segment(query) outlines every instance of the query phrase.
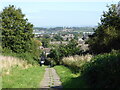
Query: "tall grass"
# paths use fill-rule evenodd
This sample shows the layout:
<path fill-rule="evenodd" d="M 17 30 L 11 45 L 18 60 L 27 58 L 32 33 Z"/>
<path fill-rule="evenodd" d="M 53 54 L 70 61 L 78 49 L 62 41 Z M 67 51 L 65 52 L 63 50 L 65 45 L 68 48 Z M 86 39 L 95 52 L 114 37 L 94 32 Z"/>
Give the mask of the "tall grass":
<path fill-rule="evenodd" d="M 62 59 L 63 64 L 75 70 L 75 71 L 79 71 L 79 70 L 81 67 L 83 65 L 87 62 L 89 62 L 93 56 L 89 54 L 85 55 L 78 56 L 78 55 L 73 56 L 65 57 Z"/>
<path fill-rule="evenodd" d="M 35 65 L 33 64 L 38 64 L 38 62 L 39 58 L 38 60 L 39 56 L 36 60 L 36 56 L 34 54 L 26 52 L 27 53 L 14 53 L 11 51 L 7 49 L 5 49 L 3 53 L 2 51 L 2 55 L 5 56 L 10 56 L 19 58 L 23 60 L 25 60 L 29 63 Z"/>
<path fill-rule="evenodd" d="M 31 65 L 32 64 L 28 64 L 27 61 L 14 57 L 10 56 L 0 56 L 0 67 L 4 73 L 5 70 L 8 75 L 9 73 L 9 72 L 11 68 L 11 67 L 16 66 L 18 66 L 24 68 L 24 69 L 30 67 Z"/>
<path fill-rule="evenodd" d="M 34 65 L 30 64 L 25 60 L 20 59 L 15 57 L 9 56 L 0 56 L 0 66 L 2 69 L 2 75 L 1 73 L 2 79 L 2 84 L 3 82 L 2 87 L 5 88 L 39 88 L 39 84 L 43 77 L 45 69 L 45 67 L 41 67 L 41 69 L 38 65 Z"/>

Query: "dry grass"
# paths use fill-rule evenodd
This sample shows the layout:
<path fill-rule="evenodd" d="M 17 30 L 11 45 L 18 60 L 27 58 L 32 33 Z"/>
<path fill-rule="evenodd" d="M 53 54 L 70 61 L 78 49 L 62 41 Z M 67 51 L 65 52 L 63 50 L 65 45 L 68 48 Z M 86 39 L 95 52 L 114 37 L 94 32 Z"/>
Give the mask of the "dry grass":
<path fill-rule="evenodd" d="M 78 55 L 74 56 L 64 57 L 62 60 L 64 64 L 71 67 L 76 68 L 76 67 L 79 68 L 85 63 L 90 61 L 92 57 L 92 55 L 88 54 L 87 55 L 83 56 L 85 55 L 79 56 Z"/>
<path fill-rule="evenodd" d="M 19 59 L 15 57 L 9 56 L 0 56 L 0 69 L 2 69 L 2 71 L 6 71 L 6 74 L 9 74 L 9 72 L 11 68 L 11 67 L 16 66 L 23 67 L 21 68 L 25 69 L 31 66 L 31 65 L 27 63 L 27 61 Z"/>

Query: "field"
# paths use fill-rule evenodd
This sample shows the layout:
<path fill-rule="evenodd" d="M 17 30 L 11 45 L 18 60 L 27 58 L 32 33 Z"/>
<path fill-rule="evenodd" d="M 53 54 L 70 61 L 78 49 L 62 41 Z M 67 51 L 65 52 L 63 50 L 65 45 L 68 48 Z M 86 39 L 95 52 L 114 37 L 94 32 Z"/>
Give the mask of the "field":
<path fill-rule="evenodd" d="M 40 81 L 41 81 L 44 74 L 44 67 L 35 66 L 37 67 L 33 66 L 31 67 L 30 67 L 26 69 L 24 69 L 17 67 L 12 68 L 12 70 L 11 70 L 9 75 L 4 75 L 2 79 L 3 79 L 3 88 L 39 88 Z"/>
<path fill-rule="evenodd" d="M 2 66 L 2 88 L 39 88 L 40 86 L 40 82 L 42 79 L 44 74 L 45 68 L 46 67 L 41 67 L 38 65 L 33 65 L 29 64 L 25 61 L 18 58 L 13 57 L 9 56 L 1 56 L 1 58 L 2 58 L 0 63 Z"/>

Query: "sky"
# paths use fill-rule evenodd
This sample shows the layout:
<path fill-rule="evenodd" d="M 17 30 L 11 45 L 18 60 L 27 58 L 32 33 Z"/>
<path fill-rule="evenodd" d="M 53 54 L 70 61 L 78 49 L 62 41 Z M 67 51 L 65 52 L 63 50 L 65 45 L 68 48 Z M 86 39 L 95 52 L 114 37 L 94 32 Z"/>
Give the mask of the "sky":
<path fill-rule="evenodd" d="M 28 21 L 34 25 L 34 27 L 53 27 L 62 26 L 66 26 L 70 27 L 75 26 L 79 27 L 84 26 L 97 26 L 100 21 L 101 16 L 103 13 L 103 11 L 107 11 L 107 9 L 106 5 L 108 4 L 108 5 L 112 4 L 116 4 L 120 1 L 118 0 L 0 0 L 0 10 L 1 12 L 3 8 L 10 5 L 15 5 L 16 8 L 21 8 L 23 14 L 25 14 L 28 19 Z"/>

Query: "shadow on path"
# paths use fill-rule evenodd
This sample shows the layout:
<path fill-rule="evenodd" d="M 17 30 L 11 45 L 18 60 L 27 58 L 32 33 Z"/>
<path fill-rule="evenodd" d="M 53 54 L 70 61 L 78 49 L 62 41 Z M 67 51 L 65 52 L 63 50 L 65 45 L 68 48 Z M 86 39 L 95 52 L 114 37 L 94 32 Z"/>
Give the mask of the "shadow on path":
<path fill-rule="evenodd" d="M 80 77 L 70 78 L 66 81 L 64 82 L 63 83 L 64 88 L 87 88 L 86 84 L 85 83 L 85 82 L 82 77 L 78 76 Z"/>

